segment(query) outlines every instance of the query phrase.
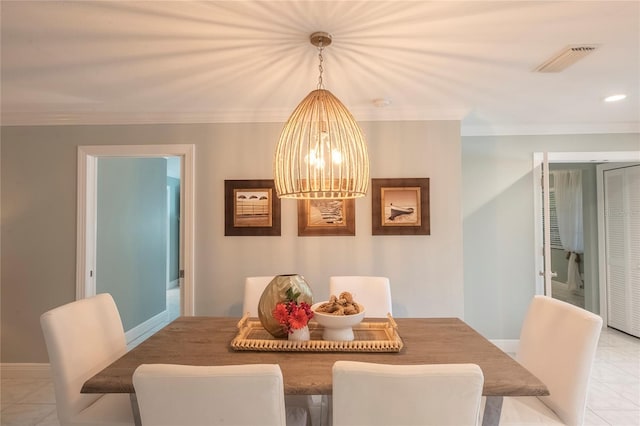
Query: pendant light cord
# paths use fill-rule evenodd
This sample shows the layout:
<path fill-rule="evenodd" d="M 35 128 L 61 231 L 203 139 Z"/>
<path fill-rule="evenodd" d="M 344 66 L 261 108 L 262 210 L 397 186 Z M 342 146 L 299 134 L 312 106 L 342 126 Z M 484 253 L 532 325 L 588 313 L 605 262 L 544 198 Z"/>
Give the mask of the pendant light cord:
<path fill-rule="evenodd" d="M 318 51 L 319 65 L 318 67 L 319 71 L 318 84 L 317 88 L 319 89 L 323 89 L 323 54 L 323 50 L 324 48 L 321 41 L 318 47 Z"/>

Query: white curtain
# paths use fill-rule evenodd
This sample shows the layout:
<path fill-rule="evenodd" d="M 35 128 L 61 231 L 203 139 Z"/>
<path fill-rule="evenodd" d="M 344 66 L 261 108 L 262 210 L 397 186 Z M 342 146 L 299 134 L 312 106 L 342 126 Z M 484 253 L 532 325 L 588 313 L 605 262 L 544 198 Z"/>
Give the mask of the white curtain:
<path fill-rule="evenodd" d="M 565 170 L 561 171 L 553 171 L 555 195 L 556 201 L 556 210 L 558 222 L 558 230 L 564 251 L 570 252 L 568 266 L 567 283 L 570 291 L 576 291 L 583 286 L 579 270 L 580 254 L 584 253 L 583 230 L 582 187 L 582 175 L 581 170 Z"/>

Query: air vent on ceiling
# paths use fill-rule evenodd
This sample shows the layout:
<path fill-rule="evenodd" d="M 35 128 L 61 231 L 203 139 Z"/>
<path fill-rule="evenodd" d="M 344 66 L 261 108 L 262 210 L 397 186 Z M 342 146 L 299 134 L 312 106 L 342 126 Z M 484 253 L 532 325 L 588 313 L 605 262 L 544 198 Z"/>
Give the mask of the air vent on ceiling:
<path fill-rule="evenodd" d="M 560 72 L 592 52 L 597 49 L 597 45 L 575 45 L 565 47 L 564 49 L 549 59 L 535 69 L 536 72 Z"/>

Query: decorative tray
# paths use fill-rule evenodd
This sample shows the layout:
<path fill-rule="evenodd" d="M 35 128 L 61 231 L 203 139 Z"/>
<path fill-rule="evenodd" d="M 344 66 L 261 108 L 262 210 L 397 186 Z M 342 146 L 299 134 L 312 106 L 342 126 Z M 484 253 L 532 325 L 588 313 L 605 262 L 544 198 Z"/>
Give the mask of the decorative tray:
<path fill-rule="evenodd" d="M 278 351 L 321 352 L 398 352 L 403 348 L 403 343 L 397 331 L 397 325 L 390 315 L 387 322 L 362 322 L 353 328 L 355 339 L 351 341 L 330 341 L 322 340 L 323 328 L 313 320 L 309 322 L 310 340 L 306 341 L 292 341 L 282 338 L 276 338 L 264 329 L 260 321 L 252 320 L 245 316 L 240 321 L 237 326 L 239 331 L 235 338 L 231 342 L 231 348 L 237 351 Z"/>

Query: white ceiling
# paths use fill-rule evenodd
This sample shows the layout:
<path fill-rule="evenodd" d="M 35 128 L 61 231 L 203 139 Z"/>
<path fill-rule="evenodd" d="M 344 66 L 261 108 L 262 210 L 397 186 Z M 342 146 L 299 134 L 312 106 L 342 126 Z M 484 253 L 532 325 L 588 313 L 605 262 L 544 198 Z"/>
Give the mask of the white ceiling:
<path fill-rule="evenodd" d="M 285 121 L 295 106 L 318 82 L 317 50 L 307 41 L 310 33 L 320 30 L 333 34 L 333 44 L 324 50 L 325 87 L 341 99 L 358 120 L 462 119 L 463 134 L 525 134 L 621 132 L 640 131 L 640 1 L 262 1 L 1 1 L 2 121 L 4 125 L 36 124 Z M 600 48 L 560 73 L 537 73 L 532 70 L 567 45 L 594 44 Z M 602 102 L 605 95 L 627 93 L 627 100 L 610 104 Z M 373 99 L 390 99 L 389 107 L 375 107 Z"/>

